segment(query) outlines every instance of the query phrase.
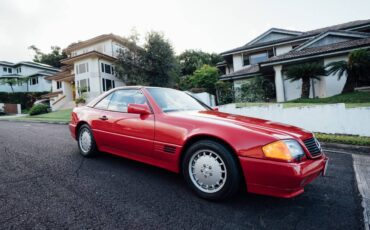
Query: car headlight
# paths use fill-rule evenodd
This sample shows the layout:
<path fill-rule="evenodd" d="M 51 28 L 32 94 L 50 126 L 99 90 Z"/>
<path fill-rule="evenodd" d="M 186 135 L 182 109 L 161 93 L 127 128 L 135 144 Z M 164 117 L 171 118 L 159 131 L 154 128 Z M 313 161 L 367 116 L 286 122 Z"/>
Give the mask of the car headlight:
<path fill-rule="evenodd" d="M 294 159 L 298 159 L 304 156 L 304 152 L 300 144 L 295 140 L 290 139 L 288 140 L 282 140 L 271 143 L 262 147 L 264 153 L 266 157 L 276 159 L 290 161 Z"/>

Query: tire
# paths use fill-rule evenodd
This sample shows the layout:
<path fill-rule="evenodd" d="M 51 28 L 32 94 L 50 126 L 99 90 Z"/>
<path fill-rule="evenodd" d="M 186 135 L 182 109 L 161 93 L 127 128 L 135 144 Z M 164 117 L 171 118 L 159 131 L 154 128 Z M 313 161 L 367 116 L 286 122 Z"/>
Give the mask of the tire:
<path fill-rule="evenodd" d="M 187 149 L 182 162 L 182 171 L 186 182 L 195 193 L 202 198 L 210 200 L 222 200 L 230 197 L 236 194 L 239 189 L 241 182 L 241 176 L 238 163 L 230 150 L 222 144 L 212 140 L 203 140 L 195 143 Z"/>
<path fill-rule="evenodd" d="M 95 140 L 94 139 L 92 132 L 90 128 L 86 123 L 79 128 L 78 135 L 78 141 L 77 139 L 79 150 L 80 150 L 80 154 L 85 157 L 91 157 L 95 156 L 98 152 Z"/>

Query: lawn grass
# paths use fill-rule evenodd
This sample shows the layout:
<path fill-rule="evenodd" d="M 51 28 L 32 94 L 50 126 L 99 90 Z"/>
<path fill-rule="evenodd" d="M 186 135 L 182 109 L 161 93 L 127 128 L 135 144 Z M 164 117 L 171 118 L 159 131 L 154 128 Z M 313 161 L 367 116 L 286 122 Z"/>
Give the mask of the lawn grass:
<path fill-rule="evenodd" d="M 19 120 L 26 121 L 39 121 L 58 122 L 69 122 L 71 118 L 71 115 L 72 109 L 65 109 L 67 110 L 62 110 L 48 113 L 44 114 L 37 115 L 33 116 L 26 116 L 10 118 L 6 118 L 9 119 Z"/>
<path fill-rule="evenodd" d="M 290 103 L 315 103 L 324 104 L 345 103 L 353 104 L 364 103 L 370 103 L 370 92 L 353 92 L 351 93 L 347 93 L 336 95 L 331 97 L 323 98 L 300 99 L 296 99 L 291 101 L 288 102 Z"/>
<path fill-rule="evenodd" d="M 248 107 L 257 106 L 267 106 L 275 104 L 282 104 L 284 108 L 302 107 L 307 106 L 313 106 L 331 104 L 344 103 L 347 108 L 370 107 L 370 92 L 351 92 L 353 93 L 348 93 L 337 95 L 331 97 L 325 98 L 296 99 L 285 103 L 252 102 L 248 102 L 236 103 L 236 108 Z"/>
<path fill-rule="evenodd" d="M 345 144 L 354 145 L 366 146 L 370 146 L 370 137 L 359 136 L 353 135 L 347 135 L 331 134 L 315 133 L 315 137 L 320 141 L 322 142 L 333 143 Z"/>

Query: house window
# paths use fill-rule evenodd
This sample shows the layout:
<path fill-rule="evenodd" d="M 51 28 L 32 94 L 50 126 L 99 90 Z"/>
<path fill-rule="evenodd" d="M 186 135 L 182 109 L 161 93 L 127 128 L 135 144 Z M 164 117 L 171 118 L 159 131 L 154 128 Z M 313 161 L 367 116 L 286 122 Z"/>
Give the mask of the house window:
<path fill-rule="evenodd" d="M 249 56 L 245 54 L 243 54 L 243 65 L 245 66 L 250 65 L 250 63 Z"/>
<path fill-rule="evenodd" d="M 62 82 L 58 81 L 55 83 L 57 83 L 57 87 L 55 88 L 59 89 L 62 88 Z"/>
<path fill-rule="evenodd" d="M 101 63 L 101 69 L 103 73 L 112 74 L 113 76 L 114 72 L 114 67 L 112 65 Z"/>
<path fill-rule="evenodd" d="M 103 92 L 104 90 L 104 92 L 109 90 L 113 88 L 115 88 L 115 81 L 113 80 L 102 78 Z"/>
<path fill-rule="evenodd" d="M 21 67 L 19 67 L 16 69 L 17 73 L 21 73 Z"/>
<path fill-rule="evenodd" d="M 10 68 L 8 68 L 8 73 L 12 73 L 12 69 Z"/>
<path fill-rule="evenodd" d="M 30 78 L 30 85 L 37 85 L 38 83 L 38 77 L 34 77 Z"/>
<path fill-rule="evenodd" d="M 7 72 L 7 68 L 5 67 L 3 67 L 3 72 Z"/>
<path fill-rule="evenodd" d="M 76 67 L 76 73 L 78 74 L 80 74 L 84 73 L 89 72 L 89 68 L 88 63 L 81 63 L 83 64 L 78 64 Z"/>
<path fill-rule="evenodd" d="M 89 92 L 90 92 L 90 88 L 89 79 L 84 79 L 77 82 L 78 91 L 81 96 L 82 93 Z"/>
<path fill-rule="evenodd" d="M 250 64 L 257 64 L 264 61 L 268 59 L 268 53 L 266 52 L 264 53 L 262 53 L 250 55 Z"/>

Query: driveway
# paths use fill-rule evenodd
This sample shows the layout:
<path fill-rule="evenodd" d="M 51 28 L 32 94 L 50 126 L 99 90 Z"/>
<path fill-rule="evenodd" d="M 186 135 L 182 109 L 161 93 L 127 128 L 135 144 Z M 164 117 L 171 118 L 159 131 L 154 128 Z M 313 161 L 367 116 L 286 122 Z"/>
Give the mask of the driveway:
<path fill-rule="evenodd" d="M 328 176 L 319 178 L 307 187 L 305 193 L 293 199 L 281 199 L 242 193 L 227 202 L 209 202 L 196 197 L 186 186 L 180 175 L 139 163 L 105 154 L 91 159 L 84 159 L 79 155 L 76 143 L 70 136 L 67 126 L 47 124 L 0 121 L 0 229 L 38 228 L 37 229 L 61 228 L 84 229 L 88 228 L 101 229 L 262 229 L 363 229 L 361 201 L 355 179 L 351 155 L 335 153 L 328 154 L 330 158 Z"/>

